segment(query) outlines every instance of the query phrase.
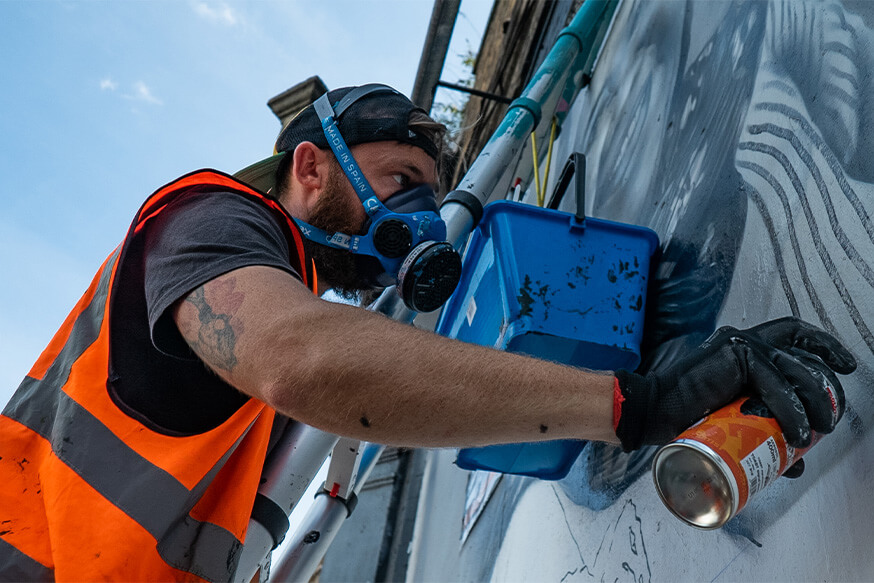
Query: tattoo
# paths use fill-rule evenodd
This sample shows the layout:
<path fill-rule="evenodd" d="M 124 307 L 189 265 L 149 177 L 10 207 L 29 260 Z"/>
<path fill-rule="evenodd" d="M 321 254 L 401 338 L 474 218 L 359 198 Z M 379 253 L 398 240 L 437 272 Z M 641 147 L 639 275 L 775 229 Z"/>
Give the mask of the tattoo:
<path fill-rule="evenodd" d="M 231 323 L 231 315 L 222 313 L 216 313 L 206 299 L 203 285 L 202 286 L 190 294 L 185 300 L 193 305 L 197 310 L 200 323 L 197 333 L 197 340 L 189 339 L 189 343 L 198 355 L 211 366 L 231 372 L 238 362 L 235 353 L 236 335 Z"/>
<path fill-rule="evenodd" d="M 360 419 L 360 423 L 361 423 L 363 427 L 368 428 L 370 427 L 370 422 L 366 416 L 362 416 Z"/>
<path fill-rule="evenodd" d="M 543 424 L 541 424 L 540 427 L 540 433 L 544 434 L 548 432 L 548 426 Z"/>

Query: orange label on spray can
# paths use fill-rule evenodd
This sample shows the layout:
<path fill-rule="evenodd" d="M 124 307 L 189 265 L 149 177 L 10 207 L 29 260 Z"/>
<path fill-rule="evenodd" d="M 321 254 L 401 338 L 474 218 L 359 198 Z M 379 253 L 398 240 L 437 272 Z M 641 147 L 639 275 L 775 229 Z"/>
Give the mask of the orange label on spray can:
<path fill-rule="evenodd" d="M 677 516 L 692 526 L 708 529 L 720 527 L 740 511 L 754 495 L 776 479 L 819 441 L 822 435 L 811 431 L 811 444 L 801 450 L 787 444 L 779 424 L 758 398 L 743 397 L 709 415 L 680 435 L 676 440 L 660 449 L 654 458 L 653 475 L 658 492 L 666 506 Z M 834 424 L 843 414 L 843 400 L 839 398 L 823 362 L 805 357 L 804 361 L 812 375 L 821 381 L 823 390 L 829 394 Z"/>
<path fill-rule="evenodd" d="M 738 488 L 738 508 L 734 509 L 735 514 L 755 494 L 778 477 L 799 457 L 809 449 L 797 450 L 786 443 L 779 425 L 775 419 L 752 414 L 747 414 L 742 411 L 743 404 L 749 400 L 746 396 L 713 413 L 697 424 L 680 435 L 679 439 L 690 440 L 704 444 L 722 459 L 730 470 Z"/>

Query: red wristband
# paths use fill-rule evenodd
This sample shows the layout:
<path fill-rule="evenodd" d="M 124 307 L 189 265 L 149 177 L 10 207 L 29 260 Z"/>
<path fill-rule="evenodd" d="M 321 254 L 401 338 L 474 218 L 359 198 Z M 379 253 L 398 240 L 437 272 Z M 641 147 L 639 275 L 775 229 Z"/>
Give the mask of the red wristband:
<path fill-rule="evenodd" d="M 618 378 L 614 376 L 614 389 L 613 412 L 613 425 L 614 433 L 617 429 L 622 413 L 622 405 L 625 400 L 620 387 Z"/>

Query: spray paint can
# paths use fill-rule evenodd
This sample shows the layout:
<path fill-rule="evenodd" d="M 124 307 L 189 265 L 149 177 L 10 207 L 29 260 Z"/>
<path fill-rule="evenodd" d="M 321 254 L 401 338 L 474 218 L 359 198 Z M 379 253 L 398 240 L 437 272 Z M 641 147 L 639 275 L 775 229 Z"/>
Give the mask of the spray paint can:
<path fill-rule="evenodd" d="M 813 431 L 811 445 L 799 450 L 787 444 L 778 423 L 760 400 L 754 397 L 743 397 L 706 417 L 656 453 L 653 463 L 653 478 L 660 498 L 671 512 L 689 525 L 707 530 L 719 528 L 738 513 L 752 497 L 780 476 L 820 440 L 821 435 Z M 820 359 L 799 357 L 831 397 L 835 424 L 843 414 L 843 404 L 836 393 L 832 373 Z"/>

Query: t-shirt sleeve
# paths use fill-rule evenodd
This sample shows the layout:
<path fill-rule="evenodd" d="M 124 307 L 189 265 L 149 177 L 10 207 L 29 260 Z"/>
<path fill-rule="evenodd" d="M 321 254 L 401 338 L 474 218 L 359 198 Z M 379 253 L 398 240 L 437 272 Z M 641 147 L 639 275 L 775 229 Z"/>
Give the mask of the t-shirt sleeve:
<path fill-rule="evenodd" d="M 234 193 L 193 193 L 175 201 L 149 223 L 145 234 L 144 259 L 144 290 L 152 341 L 157 349 L 169 355 L 184 358 L 195 358 L 178 331 L 169 309 L 176 301 L 215 277 L 245 266 L 262 265 L 281 269 L 301 279 L 289 260 L 289 245 L 279 224 L 269 210 L 258 202 Z"/>

